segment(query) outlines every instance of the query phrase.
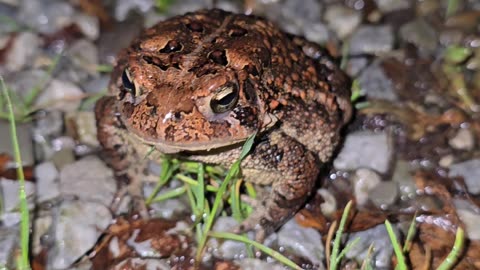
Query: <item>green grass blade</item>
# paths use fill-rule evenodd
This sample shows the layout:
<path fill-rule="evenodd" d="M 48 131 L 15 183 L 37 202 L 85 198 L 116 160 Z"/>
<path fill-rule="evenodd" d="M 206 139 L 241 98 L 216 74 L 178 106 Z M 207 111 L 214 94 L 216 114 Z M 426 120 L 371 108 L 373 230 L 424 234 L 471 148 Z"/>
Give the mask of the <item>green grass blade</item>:
<path fill-rule="evenodd" d="M 339 253 L 338 257 L 337 257 L 339 262 L 340 262 L 348 251 L 360 241 L 360 237 L 357 237 L 351 242 Z"/>
<path fill-rule="evenodd" d="M 29 213 L 25 188 L 25 181 L 22 162 L 19 146 L 16 129 L 15 118 L 13 112 L 13 107 L 8 94 L 7 88 L 4 82 L 3 77 L 0 76 L 0 81 L 7 106 L 9 115 L 10 129 L 12 143 L 14 155 L 15 162 L 17 167 L 17 173 L 19 184 L 20 211 L 21 211 L 20 233 L 21 241 L 20 245 L 21 249 L 21 258 L 18 265 L 19 269 L 24 270 L 30 269 L 29 258 Z"/>
<path fill-rule="evenodd" d="M 341 219 L 339 227 L 336 232 L 336 236 L 335 237 L 331 255 L 330 260 L 330 270 L 336 270 L 338 266 L 340 263 L 339 256 L 340 244 L 342 236 L 348 216 L 352 206 L 352 201 L 349 201 L 345 207 Z"/>
<path fill-rule="evenodd" d="M 402 250 L 402 248 L 393 230 L 393 228 L 391 224 L 388 220 L 385 220 L 385 226 L 390 239 L 397 259 L 398 263 L 395 269 L 405 270 L 408 269 L 406 264 L 406 260 Z"/>
<path fill-rule="evenodd" d="M 250 239 L 244 236 L 238 235 L 232 233 L 222 232 L 208 232 L 209 236 L 217 238 L 227 239 L 242 242 L 248 245 L 251 245 L 280 262 L 287 266 L 291 267 L 292 269 L 296 269 L 300 270 L 303 269 L 280 253 L 272 249 Z"/>
<path fill-rule="evenodd" d="M 158 180 L 157 184 L 152 192 L 147 199 L 146 202 L 147 205 L 151 204 L 155 197 L 158 193 L 161 188 L 171 177 L 173 173 L 178 167 L 178 163 L 176 163 L 172 162 L 169 158 L 165 157 L 163 160 L 162 165 L 162 170 L 159 181 Z"/>
<path fill-rule="evenodd" d="M 411 244 L 416 233 L 416 218 L 417 214 L 416 212 L 410 224 L 407 234 L 405 242 L 403 249 L 403 252 L 408 252 L 411 246 Z"/>
<path fill-rule="evenodd" d="M 155 197 L 152 201 L 152 203 L 159 202 L 173 198 L 178 197 L 184 194 L 185 194 L 186 190 L 185 186 L 181 186 L 181 187 L 176 188 L 167 192 L 161 194 Z"/>
<path fill-rule="evenodd" d="M 232 165 L 220 187 L 217 193 L 210 213 L 208 216 L 204 225 L 202 238 L 200 240 L 198 244 L 196 257 L 196 261 L 199 262 L 201 258 L 202 253 L 208 237 L 207 237 L 216 216 L 221 210 L 220 206 L 223 202 L 223 197 L 229 185 L 231 180 L 239 173 L 240 167 L 241 162 L 246 156 L 251 149 L 253 145 L 256 134 L 254 134 L 248 138 L 243 147 L 240 155 L 238 160 Z"/>
<path fill-rule="evenodd" d="M 464 231 L 460 226 L 457 230 L 454 245 L 451 251 L 447 257 L 437 269 L 438 270 L 445 270 L 452 269 L 454 265 L 457 261 L 462 251 L 463 250 L 465 237 L 464 236 Z"/>

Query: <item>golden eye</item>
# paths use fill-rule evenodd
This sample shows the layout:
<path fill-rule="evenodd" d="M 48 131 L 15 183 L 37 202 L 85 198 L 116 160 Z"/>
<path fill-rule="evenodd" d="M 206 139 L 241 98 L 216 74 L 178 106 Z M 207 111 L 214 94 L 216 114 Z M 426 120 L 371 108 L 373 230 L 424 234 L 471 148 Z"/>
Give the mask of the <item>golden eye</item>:
<path fill-rule="evenodd" d="M 210 106 L 214 113 L 222 113 L 231 110 L 237 103 L 239 97 L 238 88 L 237 84 L 228 84 L 220 87 L 217 92 L 210 102 Z"/>
<path fill-rule="evenodd" d="M 131 81 L 131 76 L 127 68 L 126 67 L 122 74 L 122 82 L 124 89 L 131 93 L 131 94 L 135 96 L 136 95 L 136 91 L 135 86 L 132 80 Z"/>

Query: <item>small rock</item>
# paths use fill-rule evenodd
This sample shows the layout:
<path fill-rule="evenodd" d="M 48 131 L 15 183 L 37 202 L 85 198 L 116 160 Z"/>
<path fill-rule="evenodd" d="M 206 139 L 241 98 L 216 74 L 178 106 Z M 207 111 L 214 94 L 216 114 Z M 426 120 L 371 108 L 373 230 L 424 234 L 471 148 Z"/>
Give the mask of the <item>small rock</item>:
<path fill-rule="evenodd" d="M 59 111 L 53 110 L 51 111 L 42 111 L 36 114 L 33 131 L 34 137 L 35 142 L 39 143 L 47 141 L 54 137 L 60 136 L 63 131 L 63 114 Z"/>
<path fill-rule="evenodd" d="M 334 161 L 335 168 L 341 170 L 354 170 L 363 167 L 373 169 L 380 173 L 384 173 L 387 172 L 393 153 L 393 148 L 392 141 L 388 133 L 384 132 L 378 133 L 370 131 L 359 131 L 347 135 L 344 145 L 336 159 Z"/>
<path fill-rule="evenodd" d="M 80 39 L 73 43 L 66 52 L 67 58 L 68 56 L 74 68 L 80 69 L 86 71 L 89 75 L 95 76 L 98 74 L 97 69 L 99 62 L 98 52 L 97 48 L 91 41 L 84 39 Z"/>
<path fill-rule="evenodd" d="M 116 182 L 112 170 L 105 165 L 98 157 L 90 156 L 65 166 L 60 173 L 60 191 L 63 196 L 73 196 L 85 201 L 98 202 L 104 205 L 109 206 L 113 200 L 116 190 Z"/>
<path fill-rule="evenodd" d="M 475 212 L 464 209 L 457 209 L 456 213 L 457 213 L 461 221 L 465 224 L 466 230 L 466 234 L 469 239 L 474 241 L 476 240 L 480 240 L 480 227 L 477 225 L 480 224 L 480 214 Z"/>
<path fill-rule="evenodd" d="M 282 247 L 299 256 L 304 257 L 310 260 L 313 264 L 318 265 L 323 269 L 324 249 L 322 242 L 322 237 L 318 231 L 312 228 L 301 227 L 294 219 L 290 219 L 278 232 L 278 245 Z"/>
<path fill-rule="evenodd" d="M 361 23 L 362 17 L 362 13 L 346 7 L 343 5 L 333 5 L 329 6 L 324 15 L 330 29 L 341 39 L 343 39 L 351 34 L 357 26 Z"/>
<path fill-rule="evenodd" d="M 100 31 L 99 22 L 98 18 L 93 16 L 88 15 L 84 13 L 78 13 L 74 15 L 73 19 L 75 23 L 80 29 L 83 34 L 88 38 L 91 40 L 96 40 L 99 36 Z"/>
<path fill-rule="evenodd" d="M 305 26 L 304 33 L 307 40 L 320 44 L 323 44 L 330 40 L 330 33 L 327 27 L 322 23 L 312 23 L 307 26 Z"/>
<path fill-rule="evenodd" d="M 251 258 L 246 258 L 235 262 L 243 270 L 256 270 L 260 269 L 279 270 L 285 270 L 285 267 L 279 263 L 267 262 L 264 260 L 257 259 Z"/>
<path fill-rule="evenodd" d="M 169 264 L 167 260 L 162 259 L 162 260 L 157 259 L 139 258 L 128 258 L 113 266 L 111 269 L 115 270 L 134 269 L 143 269 L 168 270 L 172 269 Z"/>
<path fill-rule="evenodd" d="M 108 208 L 101 204 L 87 201 L 64 201 L 59 209 L 59 213 L 54 221 L 55 231 L 55 245 L 50 251 L 49 258 L 54 269 L 70 269 L 70 265 L 77 260 L 93 247 L 102 233 L 110 223 L 112 218 L 111 214 Z M 80 173 L 84 173 L 90 169 L 83 169 Z M 100 178 L 96 180 L 102 181 Z"/>
<path fill-rule="evenodd" d="M 54 152 L 52 156 L 51 157 L 51 161 L 54 163 L 55 167 L 61 170 L 66 166 L 71 164 L 75 162 L 75 158 L 74 153 L 72 149 L 65 148 Z"/>
<path fill-rule="evenodd" d="M 51 34 L 69 25 L 74 21 L 72 20 L 75 10 L 69 2 L 62 1 L 40 0 L 22 0 L 19 14 L 19 21 L 33 29 L 39 32 L 47 34 Z"/>
<path fill-rule="evenodd" d="M 395 91 L 394 85 L 390 79 L 386 74 L 378 61 L 375 61 L 365 69 L 362 72 L 358 78 L 359 83 L 362 95 L 366 95 L 370 99 L 376 99 L 392 101 L 397 101 L 398 97 Z"/>
<path fill-rule="evenodd" d="M 387 13 L 404 9 L 407 9 L 411 7 L 411 2 L 408 0 L 375 0 L 377 6 L 383 13 Z"/>
<path fill-rule="evenodd" d="M 381 209 L 386 210 L 397 201 L 399 194 L 399 188 L 396 182 L 390 181 L 381 181 L 376 186 L 371 189 L 368 195 L 370 199 L 377 207 Z"/>
<path fill-rule="evenodd" d="M 354 192 L 356 201 L 359 205 L 363 205 L 368 202 L 369 198 L 369 194 L 371 190 L 381 183 L 381 179 L 379 175 L 373 171 L 368 169 L 363 168 L 356 170 L 352 178 L 352 183 L 354 187 Z"/>
<path fill-rule="evenodd" d="M 50 211 L 48 214 L 43 214 L 44 211 L 40 211 L 36 213 L 36 216 L 33 221 L 32 240 L 31 239 L 32 245 L 32 253 L 35 255 L 39 255 L 43 251 L 52 245 L 54 240 L 51 234 L 53 230 L 52 231 L 53 218 Z"/>
<path fill-rule="evenodd" d="M 211 238 L 208 242 L 209 247 L 213 248 L 213 255 L 218 258 L 223 259 L 239 259 L 247 257 L 247 250 L 245 244 L 237 241 L 229 240 L 224 240 L 220 241 L 215 238 Z M 230 231 L 234 228 L 240 224 L 232 217 L 219 217 L 216 221 L 212 231 L 221 232 L 226 232 Z"/>
<path fill-rule="evenodd" d="M 389 26 L 362 26 L 355 31 L 351 37 L 349 44 L 350 44 L 350 54 L 356 55 L 357 54 L 376 54 L 388 52 L 393 49 L 394 37 L 392 28 Z"/>
<path fill-rule="evenodd" d="M 34 161 L 34 153 L 33 149 L 32 136 L 31 123 L 27 123 L 25 124 L 17 124 L 16 127 L 17 133 L 18 145 L 20 149 L 21 161 L 24 166 L 28 166 L 33 165 Z M 9 121 L 0 121 L 0 138 L 0 153 L 4 153 L 12 157 L 14 157 L 10 132 Z"/>
<path fill-rule="evenodd" d="M 321 188 L 317 190 L 317 193 L 322 197 L 324 201 L 320 206 L 322 213 L 326 216 L 330 216 L 334 214 L 334 213 L 337 209 L 337 202 L 334 195 L 329 191 L 326 189 Z"/>
<path fill-rule="evenodd" d="M 367 58 L 365 57 L 356 57 L 354 58 L 349 58 L 347 62 L 347 64 L 345 70 L 348 75 L 352 77 L 357 77 L 362 70 L 367 66 L 369 62 Z M 385 74 L 382 75 L 385 76 Z"/>
<path fill-rule="evenodd" d="M 413 199 L 416 195 L 416 186 L 413 178 L 411 172 L 410 166 L 408 162 L 403 160 L 397 160 L 393 173 L 392 180 L 394 182 L 398 185 L 400 193 L 400 199 L 403 200 Z"/>
<path fill-rule="evenodd" d="M 115 9 L 115 19 L 119 21 L 124 21 L 132 10 L 137 10 L 141 12 L 141 13 L 145 13 L 147 12 L 154 7 L 154 1 L 152 0 L 134 0 L 136 1 L 128 0 L 119 0 L 116 2 Z"/>
<path fill-rule="evenodd" d="M 58 197 L 60 193 L 59 189 L 58 172 L 53 163 L 51 162 L 46 162 L 39 164 L 35 167 L 34 172 L 36 178 L 37 188 L 37 195 L 36 199 L 38 203 L 41 203 Z"/>
<path fill-rule="evenodd" d="M 475 145 L 475 141 L 474 136 L 469 128 L 463 128 L 459 130 L 458 130 L 457 134 L 452 138 L 449 141 L 450 146 L 455 149 L 460 150 L 464 150 L 469 151 L 473 149 Z"/>
<path fill-rule="evenodd" d="M 438 164 L 442 167 L 447 168 L 451 166 L 454 163 L 455 159 L 454 155 L 450 154 L 448 154 L 444 156 L 438 161 Z"/>
<path fill-rule="evenodd" d="M 12 228 L 0 227 L 0 264 L 2 267 L 6 267 L 6 269 L 17 269 L 14 264 L 17 259 L 17 254 L 19 246 L 20 240 L 18 228 Z"/>
<path fill-rule="evenodd" d="M 459 176 L 463 176 L 466 186 L 470 194 L 476 195 L 480 194 L 480 181 L 477 180 L 480 179 L 480 159 L 475 159 L 451 165 L 450 167 L 449 177 Z"/>
<path fill-rule="evenodd" d="M 400 35 L 402 39 L 417 46 L 417 47 L 421 49 L 425 49 L 428 51 L 433 53 L 437 46 L 437 33 L 424 19 L 418 19 L 411 22 L 407 23 L 400 28 Z"/>
<path fill-rule="evenodd" d="M 88 145 L 92 147 L 98 147 L 99 143 L 97 137 L 97 132 L 95 116 L 92 111 L 78 111 L 76 112 L 68 113 L 66 116 L 66 121 L 72 125 L 72 132 L 75 132 L 76 139 L 82 143 Z"/>
<path fill-rule="evenodd" d="M 2 200 L 1 205 L 3 209 L 2 215 L 6 212 L 16 212 L 20 211 L 19 208 L 20 202 L 19 198 L 19 194 L 20 182 L 17 180 L 11 180 L 1 177 L 0 176 L 0 181 L 1 195 L 0 199 Z M 35 195 L 35 184 L 29 181 L 25 181 L 25 191 L 28 203 L 28 208 L 33 210 L 34 206 L 33 202 Z"/>
<path fill-rule="evenodd" d="M 35 107 L 40 108 L 47 110 L 52 110 L 56 109 L 65 112 L 76 111 L 84 97 L 84 93 L 80 88 L 71 82 L 52 79 L 47 88 L 42 91 L 37 98 L 34 105 Z"/>
<path fill-rule="evenodd" d="M 359 238 L 360 240 L 347 252 L 346 257 L 355 260 L 360 263 L 364 261 L 367 257 L 369 248 L 372 244 L 374 247 L 373 252 L 370 256 L 374 261 L 373 269 L 390 269 L 391 263 L 391 258 L 393 251 L 392 245 L 384 224 L 381 224 L 368 230 L 349 234 L 349 239 L 346 245 L 350 244 L 354 239 Z M 400 236 L 396 226 L 392 226 L 397 238 Z"/>
<path fill-rule="evenodd" d="M 8 71 L 18 71 L 22 69 L 27 65 L 30 65 L 32 61 L 37 53 L 41 44 L 40 40 L 36 34 L 29 32 L 20 32 L 14 39 L 14 41 L 7 53 L 6 58 L 5 65 Z"/>

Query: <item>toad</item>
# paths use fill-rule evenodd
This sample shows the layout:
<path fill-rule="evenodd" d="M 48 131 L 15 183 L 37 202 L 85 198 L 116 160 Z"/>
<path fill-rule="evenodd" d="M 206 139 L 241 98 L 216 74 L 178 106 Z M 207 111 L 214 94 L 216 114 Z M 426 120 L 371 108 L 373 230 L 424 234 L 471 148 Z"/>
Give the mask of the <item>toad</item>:
<path fill-rule="evenodd" d="M 263 235 L 271 233 L 290 218 L 305 202 L 313 188 L 322 165 L 328 163 L 340 139 L 340 130 L 351 116 L 350 81 L 334 62 L 325 50 L 301 37 L 284 33 L 271 22 L 255 16 L 235 14 L 215 9 L 199 11 L 171 18 L 143 31 L 128 47 L 119 53 L 109 87 L 109 95 L 99 100 L 95 108 L 99 140 L 104 150 L 107 163 L 115 170 L 118 178 L 126 179 L 129 184 L 128 192 L 135 198 L 142 198 L 140 182 L 147 162 L 144 158 L 152 147 L 161 154 L 174 154 L 184 159 L 229 166 L 238 159 L 243 144 L 250 135 L 257 134 L 250 154 L 241 162 L 242 174 L 246 181 L 271 187 L 270 192 L 255 205 L 255 210 L 241 225 L 239 230 L 254 230 Z"/>

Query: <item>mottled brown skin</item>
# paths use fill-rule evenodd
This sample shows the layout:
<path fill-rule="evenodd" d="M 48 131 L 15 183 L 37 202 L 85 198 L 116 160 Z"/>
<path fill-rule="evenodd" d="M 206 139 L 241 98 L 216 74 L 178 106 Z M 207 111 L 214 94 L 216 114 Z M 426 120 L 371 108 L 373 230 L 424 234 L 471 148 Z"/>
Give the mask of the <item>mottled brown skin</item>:
<path fill-rule="evenodd" d="M 290 218 L 303 204 L 312 190 L 322 164 L 328 162 L 339 141 L 339 131 L 351 115 L 350 94 L 350 82 L 319 46 L 299 37 L 285 34 L 270 22 L 257 17 L 230 13 L 219 10 L 205 10 L 172 18 L 147 29 L 126 49 L 119 54 L 110 85 L 110 96 L 102 98 L 96 106 L 99 140 L 105 151 L 107 161 L 116 171 L 118 176 L 130 180 L 130 195 L 141 197 L 139 181 L 146 163 L 143 158 L 152 146 L 161 153 L 176 154 L 186 159 L 229 166 L 238 158 L 243 142 L 257 131 L 257 137 L 253 150 L 241 163 L 243 176 L 248 181 L 272 187 L 271 193 L 258 204 L 255 211 L 241 226 L 242 230 L 256 229 L 261 234 L 270 233 Z"/>

